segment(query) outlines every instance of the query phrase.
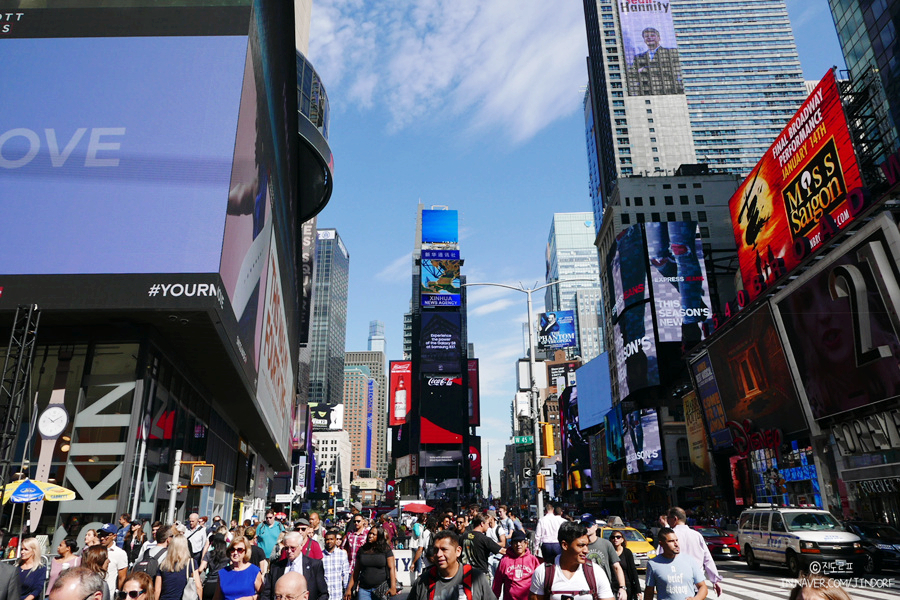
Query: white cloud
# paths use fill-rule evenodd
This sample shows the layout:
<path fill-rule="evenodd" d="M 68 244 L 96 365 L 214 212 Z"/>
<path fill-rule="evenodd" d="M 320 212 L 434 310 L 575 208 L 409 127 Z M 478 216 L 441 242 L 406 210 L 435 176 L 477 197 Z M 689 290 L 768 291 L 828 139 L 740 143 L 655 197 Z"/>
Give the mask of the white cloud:
<path fill-rule="evenodd" d="M 513 299 L 499 299 L 492 302 L 487 303 L 468 310 L 469 316 L 473 317 L 482 316 L 509 308 L 509 307 L 517 304 Z"/>
<path fill-rule="evenodd" d="M 384 0 L 319 0 L 313 8 L 310 57 L 324 81 L 333 107 L 353 105 L 363 108 L 384 107 L 388 113 L 387 130 L 396 131 L 428 120 L 456 116 L 466 119 L 465 135 L 498 130 L 513 142 L 523 142 L 554 121 L 580 109 L 586 75 L 585 63 L 586 49 L 583 15 L 580 3 L 539 2 L 535 0 L 413 0 L 405 4 Z"/>
<path fill-rule="evenodd" d="M 408 252 L 399 257 L 386 266 L 376 274 L 376 278 L 388 282 L 409 282 L 412 272 L 411 253 Z"/>

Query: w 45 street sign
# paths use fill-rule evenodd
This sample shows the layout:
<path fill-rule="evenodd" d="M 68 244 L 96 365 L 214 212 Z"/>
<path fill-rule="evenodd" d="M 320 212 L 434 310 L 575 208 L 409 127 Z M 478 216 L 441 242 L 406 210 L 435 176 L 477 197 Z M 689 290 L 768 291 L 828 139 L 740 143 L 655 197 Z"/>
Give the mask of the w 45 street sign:
<path fill-rule="evenodd" d="M 528 435 L 524 436 L 513 436 L 513 443 L 518 445 L 519 444 L 534 444 L 534 439 L 533 435 Z"/>

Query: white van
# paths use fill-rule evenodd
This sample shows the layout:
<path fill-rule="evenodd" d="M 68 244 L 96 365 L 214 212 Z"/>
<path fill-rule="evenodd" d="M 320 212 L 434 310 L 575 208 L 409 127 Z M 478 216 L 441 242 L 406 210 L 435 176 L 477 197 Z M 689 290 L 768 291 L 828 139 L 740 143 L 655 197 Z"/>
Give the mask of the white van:
<path fill-rule="evenodd" d="M 866 562 L 866 554 L 859 537 L 849 532 L 828 512 L 823 510 L 764 504 L 757 504 L 741 514 L 737 536 L 748 567 L 755 569 L 764 563 L 786 566 L 795 577 L 802 571 L 827 574 L 862 573 Z"/>

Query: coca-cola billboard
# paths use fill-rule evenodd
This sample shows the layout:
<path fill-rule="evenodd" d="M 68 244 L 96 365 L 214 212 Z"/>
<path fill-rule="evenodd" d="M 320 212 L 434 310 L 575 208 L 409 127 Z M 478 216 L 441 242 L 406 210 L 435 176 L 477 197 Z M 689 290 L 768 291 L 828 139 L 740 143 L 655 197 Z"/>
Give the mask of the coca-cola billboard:
<path fill-rule="evenodd" d="M 407 420 L 411 405 L 412 366 L 410 361 L 390 361 L 389 396 L 389 426 L 402 426 Z"/>
<path fill-rule="evenodd" d="M 426 381 L 426 385 L 432 387 L 449 387 L 455 385 L 462 385 L 462 378 L 458 377 L 457 378 L 445 377 L 429 377 Z"/>

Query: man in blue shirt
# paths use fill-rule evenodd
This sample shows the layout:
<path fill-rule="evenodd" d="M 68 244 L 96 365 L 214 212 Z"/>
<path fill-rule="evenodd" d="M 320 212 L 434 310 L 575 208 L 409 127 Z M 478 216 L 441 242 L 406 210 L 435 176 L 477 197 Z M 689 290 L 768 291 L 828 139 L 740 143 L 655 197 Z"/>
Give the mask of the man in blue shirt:
<path fill-rule="evenodd" d="M 265 522 L 257 527 L 257 540 L 258 546 L 264 551 L 266 559 L 270 558 L 276 544 L 279 536 L 285 529 L 281 523 L 275 520 L 275 514 L 273 510 L 268 510 L 265 516 Z"/>
<path fill-rule="evenodd" d="M 654 594 L 661 600 L 703 600 L 707 597 L 708 591 L 701 565 L 695 560 L 685 555 L 680 555 L 680 549 L 677 535 L 673 529 L 667 527 L 659 529 L 658 538 L 663 554 L 651 560 L 647 564 L 646 586 L 643 600 L 654 600 Z"/>

